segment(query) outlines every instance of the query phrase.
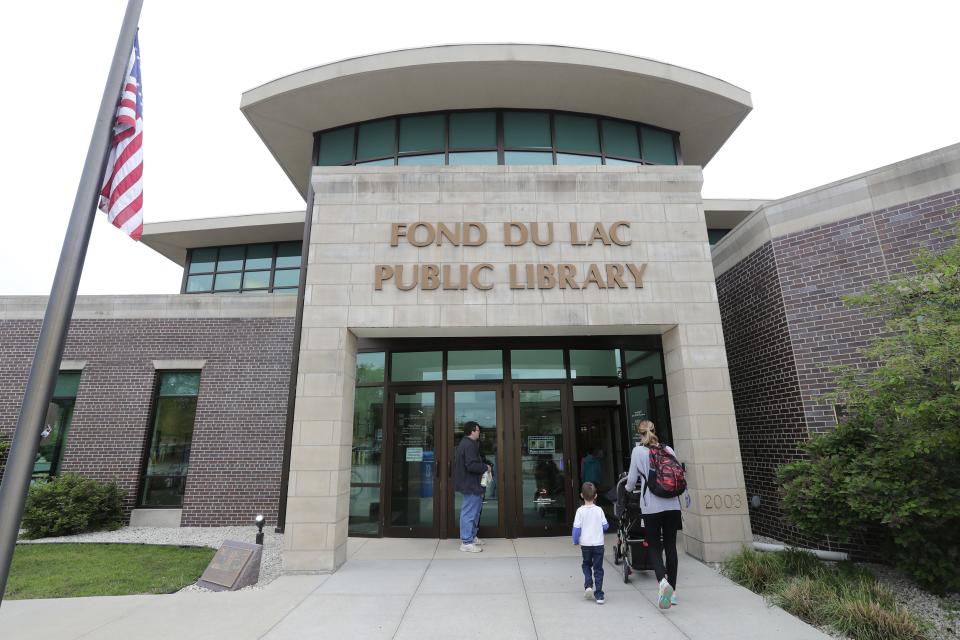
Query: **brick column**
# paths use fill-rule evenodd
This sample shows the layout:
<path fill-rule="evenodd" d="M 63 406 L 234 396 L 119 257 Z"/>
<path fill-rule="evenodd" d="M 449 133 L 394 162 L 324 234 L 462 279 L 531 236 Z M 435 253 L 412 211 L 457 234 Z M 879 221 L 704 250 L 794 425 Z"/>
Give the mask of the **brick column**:
<path fill-rule="evenodd" d="M 672 425 L 676 452 L 686 467 L 691 503 L 683 509 L 687 553 L 705 561 L 722 561 L 752 539 L 735 417 L 722 330 L 717 309 L 715 322 L 699 324 L 681 324 L 662 335 Z"/>

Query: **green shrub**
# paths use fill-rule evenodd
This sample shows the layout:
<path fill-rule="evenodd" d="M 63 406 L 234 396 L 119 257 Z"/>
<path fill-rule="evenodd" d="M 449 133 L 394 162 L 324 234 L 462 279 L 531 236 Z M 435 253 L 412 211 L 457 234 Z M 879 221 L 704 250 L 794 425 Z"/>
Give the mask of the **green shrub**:
<path fill-rule="evenodd" d="M 802 576 L 793 579 L 783 584 L 782 588 L 772 595 L 772 602 L 788 612 L 811 624 L 824 625 L 830 622 L 829 604 L 835 597 L 835 587 L 828 579 Z"/>
<path fill-rule="evenodd" d="M 880 583 L 865 569 L 849 562 L 833 564 L 821 563 L 812 553 L 793 549 L 782 552 L 762 553 L 746 548 L 727 561 L 722 570 L 728 577 L 760 594 L 790 613 L 809 623 L 829 627 L 855 640 L 929 640 L 928 628 L 907 610 L 897 603 L 894 594 Z"/>
<path fill-rule="evenodd" d="M 723 573 L 735 582 L 757 593 L 765 593 L 785 578 L 784 568 L 778 553 L 763 553 L 748 548 L 744 548 L 725 563 L 723 569 Z"/>
<path fill-rule="evenodd" d="M 890 542 L 893 561 L 922 585 L 935 592 L 960 591 L 960 535 L 960 441 L 960 309 L 960 243 L 937 255 L 923 253 L 917 260 L 915 274 L 875 285 L 865 293 L 844 300 L 864 313 L 885 319 L 885 332 L 873 340 L 862 356 L 877 365 L 851 370 L 838 379 L 838 401 L 846 405 L 851 416 L 830 432 L 813 438 L 806 446 L 808 459 L 779 467 L 778 475 L 787 519 L 806 533 L 819 536 L 831 535 L 846 541 L 859 538 L 866 531 L 882 531 Z"/>
<path fill-rule="evenodd" d="M 904 608 L 896 604 L 893 594 L 875 582 L 850 585 L 841 591 L 838 598 L 829 600 L 829 622 L 830 626 L 856 640 L 927 640 L 929 636 L 926 627 Z"/>
<path fill-rule="evenodd" d="M 787 547 L 784 551 L 771 554 L 777 557 L 782 567 L 785 574 L 790 576 L 817 577 L 823 573 L 823 565 L 812 552 L 800 549 Z"/>
<path fill-rule="evenodd" d="M 67 535 L 100 530 L 115 530 L 122 525 L 122 493 L 115 483 L 103 483 L 74 474 L 64 474 L 49 481 L 31 485 L 25 507 L 22 526 L 28 539 Z"/>
<path fill-rule="evenodd" d="M 0 436 L 0 477 L 2 477 L 2 474 L 5 468 L 6 459 L 10 448 L 10 439 L 4 436 Z"/>

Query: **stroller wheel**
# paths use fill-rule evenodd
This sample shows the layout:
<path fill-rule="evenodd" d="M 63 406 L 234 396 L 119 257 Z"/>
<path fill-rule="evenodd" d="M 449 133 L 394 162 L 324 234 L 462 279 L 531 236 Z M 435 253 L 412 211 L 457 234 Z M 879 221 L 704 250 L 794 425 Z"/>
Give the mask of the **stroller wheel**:
<path fill-rule="evenodd" d="M 614 556 L 614 564 L 619 565 L 623 561 L 623 557 L 620 551 L 619 545 L 615 545 L 613 548 Z"/>

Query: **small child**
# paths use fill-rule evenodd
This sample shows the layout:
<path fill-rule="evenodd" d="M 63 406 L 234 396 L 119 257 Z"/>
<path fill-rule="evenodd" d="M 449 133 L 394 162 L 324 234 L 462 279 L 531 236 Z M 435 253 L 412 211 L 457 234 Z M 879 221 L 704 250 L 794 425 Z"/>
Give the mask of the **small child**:
<path fill-rule="evenodd" d="M 597 604 L 604 604 L 603 579 L 604 532 L 608 530 L 608 524 L 601 508 L 594 504 L 597 493 L 596 485 L 586 481 L 581 487 L 581 497 L 585 504 L 577 509 L 573 525 L 573 543 L 581 546 L 582 558 L 582 568 L 584 576 L 584 592 L 586 598 L 593 597 Z"/>

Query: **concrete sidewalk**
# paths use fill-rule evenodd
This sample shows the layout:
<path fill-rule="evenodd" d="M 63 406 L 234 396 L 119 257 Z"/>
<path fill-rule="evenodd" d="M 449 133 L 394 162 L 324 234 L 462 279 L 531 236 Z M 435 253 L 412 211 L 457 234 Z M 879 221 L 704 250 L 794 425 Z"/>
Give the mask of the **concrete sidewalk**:
<path fill-rule="evenodd" d="M 637 637 L 676 640 L 770 639 L 785 640 L 828 639 L 822 633 L 717 574 L 714 570 L 687 556 L 680 556 L 678 606 L 662 613 L 655 606 L 655 577 L 644 572 L 635 573 L 627 585 L 608 552 L 604 585 L 607 603 L 601 607 L 583 597 L 578 549 L 563 537 L 490 541 L 482 554 L 460 554 L 456 540 L 386 539 L 350 539 L 348 562 L 333 575 L 281 577 L 262 590 L 227 593 L 190 592 L 166 595 L 7 601 L 0 608 L 0 638 L 160 640 L 208 639 L 411 638 L 544 639 L 594 637 Z"/>

